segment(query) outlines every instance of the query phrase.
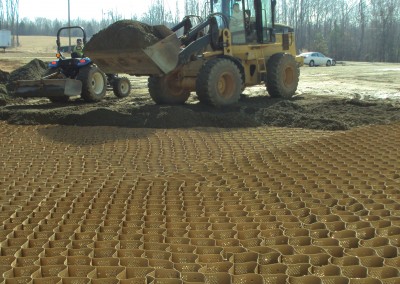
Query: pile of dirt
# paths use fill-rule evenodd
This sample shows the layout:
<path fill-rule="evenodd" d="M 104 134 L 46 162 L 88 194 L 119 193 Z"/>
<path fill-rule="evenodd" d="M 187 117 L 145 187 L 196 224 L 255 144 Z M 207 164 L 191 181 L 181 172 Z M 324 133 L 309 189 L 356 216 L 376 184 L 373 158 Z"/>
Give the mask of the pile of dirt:
<path fill-rule="evenodd" d="M 0 106 L 3 106 L 7 104 L 8 96 L 6 85 L 8 83 L 10 74 L 7 72 L 0 70 Z"/>
<path fill-rule="evenodd" d="M 8 82 L 10 77 L 10 73 L 5 71 L 2 71 L 0 68 L 0 83 L 2 83 L 3 84 Z"/>
<path fill-rule="evenodd" d="M 10 73 L 9 82 L 11 83 L 17 80 L 35 80 L 39 79 L 45 75 L 48 69 L 47 65 L 48 64 L 43 61 L 38 59 L 34 59 L 27 64 L 17 69 Z"/>
<path fill-rule="evenodd" d="M 27 64 L 15 70 L 10 73 L 0 70 L 0 105 L 6 105 L 8 101 L 12 100 L 12 93 L 15 88 L 15 81 L 20 80 L 35 80 L 39 79 L 45 75 L 48 69 L 47 64 L 43 61 L 38 59 L 34 59 Z"/>
<path fill-rule="evenodd" d="M 12 93 L 15 88 L 15 81 L 20 80 L 35 80 L 39 79 L 45 75 L 48 69 L 46 63 L 38 59 L 34 59 L 27 64 L 15 70 L 10 73 L 0 70 L 0 106 L 7 105 L 9 101 L 13 100 Z"/>
<path fill-rule="evenodd" d="M 239 103 L 221 108 L 213 108 L 198 102 L 195 98 L 191 98 L 188 104 L 172 106 L 161 106 L 154 104 L 146 93 L 133 97 L 129 97 L 119 100 L 110 96 L 95 104 L 84 104 L 79 99 L 71 101 L 67 104 L 56 105 L 46 101 L 11 105 L 0 108 L 0 120 L 5 120 L 13 124 L 23 125 L 42 124 L 76 125 L 81 126 L 113 126 L 139 128 L 195 128 L 200 127 L 241 128 L 267 126 L 336 131 L 348 130 L 358 126 L 376 124 L 386 124 L 400 121 L 400 105 L 384 102 L 374 102 L 356 103 L 352 100 L 342 99 L 321 98 L 311 101 L 306 97 L 301 96 L 288 100 L 284 100 L 265 97 L 243 97 Z"/>
<path fill-rule="evenodd" d="M 0 106 L 3 106 L 7 104 L 8 98 L 8 93 L 6 87 L 6 85 L 2 84 L 0 84 Z"/>
<path fill-rule="evenodd" d="M 94 35 L 85 46 L 85 51 L 93 51 L 123 49 L 142 49 L 154 44 L 169 35 L 174 33 L 164 25 L 151 26 L 137 21 L 129 20 L 122 20 L 114 23 Z"/>

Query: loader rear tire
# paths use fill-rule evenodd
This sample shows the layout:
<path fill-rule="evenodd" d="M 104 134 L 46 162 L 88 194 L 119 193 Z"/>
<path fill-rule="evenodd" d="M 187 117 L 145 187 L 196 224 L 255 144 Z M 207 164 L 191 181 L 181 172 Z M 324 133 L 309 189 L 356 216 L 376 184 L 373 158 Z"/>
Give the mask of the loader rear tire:
<path fill-rule="evenodd" d="M 169 74 L 171 75 L 159 76 L 150 76 L 148 80 L 148 87 L 150 95 L 154 102 L 158 104 L 184 104 L 190 96 L 190 91 L 181 88 L 179 85 L 178 79 L 176 74 Z"/>
<path fill-rule="evenodd" d="M 291 98 L 296 92 L 299 80 L 299 76 L 300 72 L 294 57 L 292 55 L 284 53 L 278 53 L 271 56 L 267 63 L 267 77 L 266 84 L 267 90 L 270 96 L 274 98 Z"/>
<path fill-rule="evenodd" d="M 243 88 L 243 82 L 240 70 L 234 62 L 225 58 L 217 58 L 207 62 L 200 70 L 196 83 L 196 91 L 200 102 L 215 106 L 220 106 L 232 104 L 238 102 Z"/>
<path fill-rule="evenodd" d="M 87 102 L 97 102 L 101 100 L 105 96 L 107 87 L 106 78 L 105 74 L 95 65 L 87 66 L 81 68 L 77 76 L 78 80 L 82 81 L 82 90 L 81 97 Z"/>
<path fill-rule="evenodd" d="M 119 77 L 115 79 L 113 83 L 113 91 L 115 96 L 119 98 L 123 98 L 129 96 L 129 95 L 131 91 L 131 84 L 128 78 L 124 77 Z"/>

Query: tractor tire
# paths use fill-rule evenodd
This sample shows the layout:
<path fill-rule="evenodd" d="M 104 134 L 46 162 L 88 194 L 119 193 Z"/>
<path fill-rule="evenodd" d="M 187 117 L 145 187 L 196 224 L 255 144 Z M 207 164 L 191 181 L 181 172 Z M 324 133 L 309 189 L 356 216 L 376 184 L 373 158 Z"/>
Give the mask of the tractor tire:
<path fill-rule="evenodd" d="M 266 84 L 267 90 L 270 96 L 274 98 L 290 98 L 294 95 L 298 85 L 300 71 L 295 59 L 292 55 L 283 53 L 273 55 L 268 61 L 267 64 L 267 77 Z"/>
<path fill-rule="evenodd" d="M 76 78 L 82 82 L 82 90 L 81 97 L 87 102 L 97 102 L 103 99 L 106 93 L 107 87 L 107 83 L 105 74 L 95 65 L 87 66 L 81 68 Z"/>
<path fill-rule="evenodd" d="M 199 100 L 203 103 L 214 106 L 220 106 L 232 104 L 238 102 L 243 89 L 243 81 L 241 72 L 234 62 L 225 58 L 217 58 L 209 61 L 200 69 L 196 83 L 196 92 Z"/>
<path fill-rule="evenodd" d="M 57 97 L 48 97 L 49 100 L 53 103 L 67 103 L 70 99 L 70 97 L 68 96 L 61 96 Z"/>
<path fill-rule="evenodd" d="M 129 95 L 131 91 L 131 84 L 128 78 L 124 77 L 117 77 L 113 82 L 113 91 L 115 96 L 119 98 L 123 98 L 129 96 Z"/>
<path fill-rule="evenodd" d="M 157 76 L 150 76 L 148 80 L 148 85 L 149 93 L 151 97 L 156 104 L 170 104 L 174 105 L 179 104 L 184 104 L 190 96 L 190 91 L 189 91 L 178 86 L 178 79 L 176 74 L 169 74 L 171 75 Z"/>

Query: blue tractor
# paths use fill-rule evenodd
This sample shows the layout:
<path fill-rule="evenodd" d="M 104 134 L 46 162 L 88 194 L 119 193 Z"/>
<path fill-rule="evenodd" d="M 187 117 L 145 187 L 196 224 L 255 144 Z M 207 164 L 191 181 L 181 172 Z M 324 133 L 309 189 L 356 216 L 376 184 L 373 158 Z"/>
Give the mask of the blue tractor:
<path fill-rule="evenodd" d="M 30 97 L 45 97 L 54 102 L 66 102 L 72 97 L 80 96 L 86 102 L 97 102 L 103 99 L 108 89 L 113 91 L 115 95 L 120 98 L 128 96 L 131 90 L 131 85 L 129 79 L 125 77 L 120 77 L 116 74 L 105 74 L 90 58 L 85 56 L 84 53 L 80 54 L 72 52 L 70 57 L 65 57 L 61 46 L 60 35 L 63 30 L 68 30 L 77 29 L 81 31 L 84 46 L 87 41 L 86 32 L 81 26 L 70 26 L 60 28 L 57 33 L 57 50 L 56 59 L 48 63 L 48 69 L 46 75 L 38 80 L 20 80 L 16 81 L 15 96 L 27 98 Z"/>

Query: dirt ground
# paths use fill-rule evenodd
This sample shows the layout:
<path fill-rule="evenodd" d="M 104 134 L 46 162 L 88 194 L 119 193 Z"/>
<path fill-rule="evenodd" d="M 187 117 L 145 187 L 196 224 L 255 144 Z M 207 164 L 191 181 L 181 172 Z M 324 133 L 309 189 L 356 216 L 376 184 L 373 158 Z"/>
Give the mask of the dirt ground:
<path fill-rule="evenodd" d="M 400 64 L 377 63 L 339 62 L 336 67 L 301 67 L 301 72 L 298 90 L 295 96 L 289 100 L 273 99 L 268 96 L 263 85 L 246 88 L 239 103 L 223 108 L 216 108 L 200 104 L 194 92 L 185 105 L 179 106 L 165 106 L 155 105 L 148 94 L 146 77 L 129 77 L 132 84 L 132 93 L 128 98 L 117 99 L 110 91 L 102 102 L 91 104 L 84 103 L 80 98 L 66 104 L 54 104 L 45 99 L 34 99 L 10 101 L 0 109 L 0 118 L 14 124 L 54 124 L 138 127 L 164 128 L 209 127 L 243 127 L 272 126 L 327 130 L 346 130 L 356 126 L 372 124 L 384 124 L 400 120 L 400 88 L 398 81 L 400 70 Z M 10 72 L 36 57 L 44 61 L 50 59 L 46 56 L 35 53 L 24 56 L 15 51 L 0 55 L 1 70 Z"/>
<path fill-rule="evenodd" d="M 161 106 L 153 104 L 148 93 L 146 78 L 129 77 L 133 85 L 132 96 L 118 100 L 110 91 L 103 102 L 89 104 L 77 99 L 67 104 L 54 104 L 45 99 L 9 100 L 0 109 L 0 242 L 0 283 L 251 283 L 255 284 L 350 283 L 394 284 L 400 282 L 400 150 L 400 105 L 399 64 L 341 62 L 335 67 L 302 67 L 297 95 L 291 100 L 270 99 L 263 86 L 246 88 L 240 102 L 229 107 L 215 108 L 200 104 L 194 93 L 184 106 Z M 0 69 L 9 73 L 36 58 L 48 61 L 48 55 L 37 51 L 25 51 L 20 49 L 0 54 Z"/>
<path fill-rule="evenodd" d="M 147 93 L 147 77 L 129 77 L 132 83 L 132 94 L 128 98 L 117 99 L 110 91 L 104 101 L 93 104 L 83 103 L 79 98 L 65 105 L 51 103 L 46 99 L 13 100 L 0 108 L 0 118 L 14 124 L 47 124 L 96 125 L 135 127 L 175 128 L 203 126 L 228 127 L 251 127 L 263 125 L 328 130 L 346 130 L 356 126 L 372 124 L 384 124 L 400 120 L 400 87 L 398 80 L 400 73 L 400 64 L 356 62 L 338 62 L 336 67 L 301 67 L 300 80 L 296 96 L 289 100 L 272 99 L 267 94 L 264 86 L 249 87 L 244 91 L 241 101 L 237 104 L 219 109 L 200 104 L 194 92 L 185 106 L 156 106 Z M 15 49 L 10 49 L 0 55 L 0 71 L 11 72 L 22 67 L 35 58 L 46 62 L 55 58 L 55 39 L 51 37 L 20 37 L 21 46 Z M 67 38 L 62 38 L 63 43 L 68 42 Z"/>

